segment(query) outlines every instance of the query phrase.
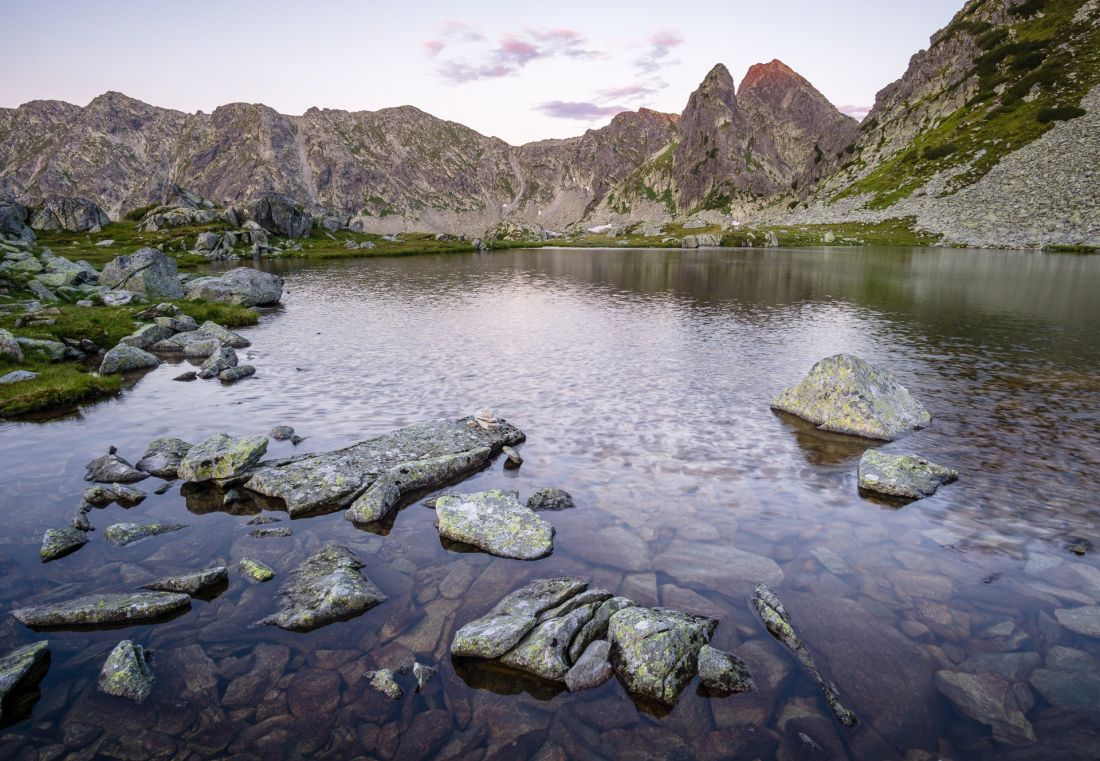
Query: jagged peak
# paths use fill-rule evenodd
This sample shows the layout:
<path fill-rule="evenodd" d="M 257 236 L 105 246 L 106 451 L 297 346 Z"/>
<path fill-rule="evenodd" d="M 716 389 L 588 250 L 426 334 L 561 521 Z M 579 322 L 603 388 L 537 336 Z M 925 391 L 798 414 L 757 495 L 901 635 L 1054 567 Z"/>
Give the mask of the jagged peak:
<path fill-rule="evenodd" d="M 787 65 L 778 59 L 774 59 L 767 63 L 756 63 L 749 68 L 738 89 L 739 93 L 763 83 L 767 84 L 774 83 L 788 83 L 806 86 L 810 83 L 803 77 Z"/>
<path fill-rule="evenodd" d="M 732 89 L 733 85 L 733 79 L 727 67 L 722 63 L 716 63 L 703 79 L 700 85 L 700 89 L 710 86 L 728 87 Z"/>

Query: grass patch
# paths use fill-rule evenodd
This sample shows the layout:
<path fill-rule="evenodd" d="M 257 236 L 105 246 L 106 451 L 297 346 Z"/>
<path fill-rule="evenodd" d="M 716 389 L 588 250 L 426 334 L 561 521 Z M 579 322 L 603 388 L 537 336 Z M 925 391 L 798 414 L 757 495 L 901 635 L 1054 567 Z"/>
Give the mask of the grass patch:
<path fill-rule="evenodd" d="M 853 222 L 813 225 L 783 225 L 760 229 L 774 232 L 780 247 L 850 246 L 855 245 L 896 246 L 916 247 L 936 245 L 941 239 L 936 235 L 914 229 L 915 220 L 912 216 L 885 220 L 874 224 Z M 832 242 L 825 243 L 826 233 L 832 233 Z"/>
<path fill-rule="evenodd" d="M 164 246 L 164 252 L 176 258 L 178 269 L 188 270 L 209 262 L 205 257 L 188 253 L 199 233 L 209 231 L 219 232 L 235 229 L 223 222 L 197 226 L 187 226 L 152 232 L 138 231 L 136 222 L 130 219 L 109 223 L 98 233 L 79 233 L 64 231 L 48 231 L 38 232 L 37 246 L 50 248 L 53 253 L 75 261 L 83 259 L 99 269 L 117 256 L 132 253 L 140 248 Z M 113 240 L 115 244 L 107 248 L 94 245 L 105 240 Z"/>
<path fill-rule="evenodd" d="M 1073 106 L 1060 106 L 1041 110 L 1036 116 L 1037 121 L 1041 123 L 1048 123 L 1058 121 L 1067 121 L 1085 115 L 1087 112 L 1083 109 Z"/>
<path fill-rule="evenodd" d="M 121 388 L 122 379 L 118 376 L 101 376 L 94 374 L 84 365 L 77 363 L 47 364 L 25 363 L 18 368 L 40 373 L 38 377 L 32 380 L 8 385 L 0 385 L 0 417 L 17 417 L 50 410 L 67 409 L 77 404 L 115 393 Z M 0 363 L 0 375 L 12 369 Z"/>

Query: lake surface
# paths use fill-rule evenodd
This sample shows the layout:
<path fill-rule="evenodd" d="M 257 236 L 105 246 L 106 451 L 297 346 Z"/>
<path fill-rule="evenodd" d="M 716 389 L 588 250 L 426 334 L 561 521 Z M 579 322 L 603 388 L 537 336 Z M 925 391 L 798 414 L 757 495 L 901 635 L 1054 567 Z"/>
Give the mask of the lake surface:
<path fill-rule="evenodd" d="M 48 637 L 53 659 L 34 706 L 5 712 L 0 755 L 6 758 L 458 758 L 467 759 L 810 758 L 1095 759 L 1100 743 L 1100 640 L 1064 629 L 1055 612 L 1098 605 L 1100 578 L 1096 551 L 1070 552 L 1100 542 L 1100 258 L 1023 252 L 867 249 L 646 251 L 565 249 L 269 265 L 286 276 L 285 300 L 245 333 L 257 376 L 233 385 L 172 382 L 184 368 L 166 363 L 117 397 L 51 423 L 0 423 L 0 598 L 5 609 L 88 593 L 130 589 L 158 576 L 223 564 L 231 567 L 228 590 L 169 621 L 121 630 L 35 633 L 6 615 L 0 621 L 0 653 Z M 159 479 L 136 484 L 151 494 L 139 507 L 94 509 L 92 542 L 71 556 L 43 565 L 37 555 L 43 530 L 67 525 L 85 487 L 83 465 L 113 445 L 133 463 L 156 436 L 262 435 L 277 424 L 293 425 L 305 442 L 270 442 L 271 457 L 334 449 L 420 420 L 467 415 L 487 406 L 527 433 L 522 469 L 504 470 L 500 459 L 454 490 L 564 488 L 577 500 L 574 510 L 543 514 L 556 528 L 554 553 L 543 561 L 523 562 L 448 550 L 439 541 L 432 510 L 415 501 L 374 532 L 357 529 L 337 513 L 289 522 L 292 538 L 250 539 L 246 524 L 261 508 L 152 492 Z M 455 630 L 531 579 L 574 574 L 636 601 L 719 617 L 713 644 L 746 658 L 759 689 L 727 698 L 704 695 L 692 682 L 670 712 L 635 704 L 616 680 L 577 695 L 543 683 L 452 663 L 447 647 Z M 769 400 L 825 356 L 847 351 L 889 369 L 933 414 L 932 426 L 884 447 L 916 452 L 961 471 L 960 479 L 926 500 L 898 506 L 859 495 L 855 467 L 870 442 L 829 434 L 769 409 Z M 332 539 L 352 547 L 389 600 L 357 618 L 303 635 L 249 625 L 276 610 L 278 585 L 304 558 Z M 819 665 L 861 721 L 854 730 L 838 726 L 814 682 L 752 612 L 748 553 L 775 561 L 784 575 L 777 589 Z M 1000 700 L 1033 727 L 1037 742 L 1004 742 L 936 690 L 936 671 L 1008 672 Z M 111 648 L 126 636 L 153 650 L 157 687 L 142 707 L 96 693 L 96 675 Z M 415 658 L 440 670 L 424 691 L 391 703 L 367 687 L 364 670 L 410 665 Z M 155 519 L 189 524 L 187 529 L 119 549 L 102 538 L 110 523 Z M 235 568 L 245 555 L 268 562 L 280 575 L 270 584 L 251 584 Z"/>

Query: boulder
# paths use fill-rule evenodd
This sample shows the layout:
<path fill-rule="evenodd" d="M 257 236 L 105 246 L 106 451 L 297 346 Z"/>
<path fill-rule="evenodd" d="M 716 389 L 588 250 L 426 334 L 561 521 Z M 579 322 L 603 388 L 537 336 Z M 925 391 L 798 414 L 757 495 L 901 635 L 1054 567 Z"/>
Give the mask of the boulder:
<path fill-rule="evenodd" d="M 938 690 L 953 703 L 962 714 L 991 728 L 995 739 L 999 741 L 1013 744 L 1034 743 L 1037 739 L 1033 728 L 1021 709 L 1011 682 L 1001 675 L 992 673 L 978 674 L 942 670 L 935 673 L 935 683 Z"/>
<path fill-rule="evenodd" d="M 20 647 L 0 657 L 0 719 L 4 719 L 3 707 L 9 695 L 16 691 L 29 688 L 41 680 L 47 670 L 40 667 L 48 664 L 49 655 L 48 642 L 44 640 Z"/>
<path fill-rule="evenodd" d="M 24 625 L 40 627 L 65 626 L 82 626 L 108 624 L 126 624 L 155 618 L 190 607 L 190 597 L 184 594 L 150 591 L 146 592 L 89 595 L 65 602 L 55 603 L 13 610 L 12 615 Z"/>
<path fill-rule="evenodd" d="M 1071 631 L 1091 637 L 1100 638 L 1100 606 L 1083 606 L 1078 608 L 1066 609 L 1058 609 L 1054 611 L 1055 617 L 1062 626 Z"/>
<path fill-rule="evenodd" d="M 253 365 L 245 364 L 225 369 L 218 373 L 218 379 L 223 383 L 232 383 L 245 378 L 250 377 L 256 373 L 256 369 Z"/>
<path fill-rule="evenodd" d="M 747 665 L 740 659 L 733 655 L 716 649 L 707 644 L 700 649 L 698 655 L 698 674 L 703 685 L 708 688 L 726 693 L 739 693 L 753 690 L 755 685 Z"/>
<path fill-rule="evenodd" d="M 100 673 L 98 680 L 98 689 L 107 694 L 128 699 L 139 704 L 143 703 L 151 694 L 154 678 L 147 664 L 152 654 L 130 640 L 122 640 L 110 653 Z"/>
<path fill-rule="evenodd" d="M 276 575 L 274 570 L 262 562 L 247 558 L 243 558 L 239 564 L 239 569 L 246 577 L 258 582 L 265 582 L 271 580 Z"/>
<path fill-rule="evenodd" d="M 74 552 L 88 542 L 87 534 L 82 530 L 71 527 L 57 529 L 47 529 L 43 537 L 40 553 L 40 557 L 43 562 L 48 562 Z"/>
<path fill-rule="evenodd" d="M 272 624 L 291 631 L 308 631 L 357 616 L 385 601 L 386 596 L 360 572 L 366 564 L 344 545 L 329 543 L 308 558 L 297 568 L 292 571 L 279 593 L 281 612 L 257 622 L 261 624 Z"/>
<path fill-rule="evenodd" d="M 359 523 L 367 523 L 379 520 L 386 516 L 397 503 L 403 494 L 424 489 L 446 483 L 485 464 L 491 456 L 491 448 L 481 447 L 470 451 L 401 463 L 379 476 L 363 494 L 352 503 L 345 515 L 348 520 Z"/>
<path fill-rule="evenodd" d="M 249 531 L 249 536 L 253 538 L 283 538 L 293 536 L 293 530 L 287 527 L 277 527 L 275 528 L 259 528 Z"/>
<path fill-rule="evenodd" d="M 958 476 L 958 471 L 932 462 L 918 455 L 906 453 L 896 454 L 887 453 L 877 449 L 868 449 L 861 458 L 858 468 L 858 482 L 861 489 L 889 496 L 911 499 L 920 499 L 934 494 L 941 485 L 955 480 Z"/>
<path fill-rule="evenodd" d="M 610 679 L 614 672 L 609 660 L 610 648 L 610 643 L 605 640 L 598 640 L 590 643 L 566 674 L 564 680 L 570 692 L 576 692 L 597 687 Z"/>
<path fill-rule="evenodd" d="M 141 503 L 148 496 L 143 490 L 120 483 L 112 483 L 108 485 L 98 484 L 86 490 L 83 496 L 84 503 L 96 507 L 104 507 L 116 502 L 121 506 L 125 508 L 133 507 Z"/>
<path fill-rule="evenodd" d="M 125 546 L 151 537 L 174 532 L 187 527 L 183 524 L 161 523 L 154 522 L 143 524 L 124 522 L 111 525 L 105 531 L 105 537 L 108 542 L 116 546 Z"/>
<path fill-rule="evenodd" d="M 269 232 L 291 238 L 307 238 L 313 225 L 312 216 L 300 208 L 287 196 L 272 193 L 264 195 L 241 205 L 236 211 L 241 219 L 254 222 Z"/>
<path fill-rule="evenodd" d="M 99 279 L 100 284 L 111 289 L 136 292 L 152 298 L 180 299 L 185 296 L 179 281 L 176 261 L 159 250 L 147 247 L 140 249 L 132 254 L 120 256 L 105 265 Z"/>
<path fill-rule="evenodd" d="M 373 671 L 368 671 L 363 676 L 368 679 L 370 686 L 390 699 L 395 701 L 400 699 L 404 696 L 404 691 L 396 681 L 394 672 L 390 669 L 381 669 Z"/>
<path fill-rule="evenodd" d="M 135 468 L 116 454 L 111 453 L 95 459 L 87 464 L 84 480 L 93 482 L 110 484 L 119 483 L 133 483 L 147 478 L 149 474 Z"/>
<path fill-rule="evenodd" d="M 56 197 L 48 199 L 32 215 L 30 225 L 36 230 L 52 231 L 63 230 L 73 232 L 85 232 L 105 226 L 110 222 L 109 218 L 94 201 L 83 197 Z"/>
<path fill-rule="evenodd" d="M 214 251 L 218 246 L 220 241 L 220 237 L 216 232 L 207 231 L 197 234 L 194 249 L 200 251 Z"/>
<path fill-rule="evenodd" d="M 178 477 L 178 469 L 184 458 L 194 445 L 179 438 L 167 437 L 160 437 L 152 440 L 146 448 L 141 460 L 135 465 L 138 469 L 157 477 L 173 479 Z"/>
<path fill-rule="evenodd" d="M 689 235 L 682 238 L 681 247 L 685 249 L 696 249 L 700 245 L 698 236 L 693 235 Z"/>
<path fill-rule="evenodd" d="M 783 392 L 772 401 L 771 407 L 808 420 L 823 430 L 889 441 L 911 431 L 928 425 L 932 418 L 922 404 L 917 400 L 886 371 L 851 355 L 838 354 L 819 361 L 801 382 Z"/>
<path fill-rule="evenodd" d="M 284 501 L 291 516 L 304 515 L 328 508 L 346 507 L 368 488 L 379 476 L 403 464 L 486 448 L 498 452 L 501 446 L 524 440 L 523 432 L 504 422 L 495 430 L 486 430 L 477 426 L 471 427 L 472 418 L 438 420 L 411 426 L 361 442 L 340 450 L 309 455 L 289 461 L 259 467 L 245 486 L 250 490 Z"/>
<path fill-rule="evenodd" d="M 572 508 L 575 506 L 572 496 L 563 490 L 555 488 L 545 488 L 535 491 L 527 501 L 526 505 L 529 509 L 537 511 L 548 510 L 560 510 Z"/>
<path fill-rule="evenodd" d="M 217 323 L 208 320 L 199 326 L 195 334 L 201 338 L 205 337 L 217 339 L 222 345 L 231 347 L 235 349 L 246 348 L 251 345 L 250 341 L 242 336 Z"/>
<path fill-rule="evenodd" d="M 9 385 L 28 381 L 37 378 L 38 374 L 34 372 L 22 370 L 17 370 L 0 376 L 0 385 Z"/>
<path fill-rule="evenodd" d="M 213 568 L 181 575 L 161 577 L 142 586 L 143 589 L 187 594 L 191 596 L 200 595 L 228 582 L 228 569 L 223 566 L 217 566 Z"/>
<path fill-rule="evenodd" d="M 293 427 L 285 425 L 279 425 L 272 428 L 268 435 L 272 439 L 280 441 L 289 440 L 295 435 L 295 431 Z"/>
<path fill-rule="evenodd" d="M 24 359 L 21 347 L 15 337 L 7 330 L 0 328 L 0 357 L 15 363 L 22 363 Z"/>
<path fill-rule="evenodd" d="M 162 362 L 154 355 L 142 349 L 124 344 L 119 344 L 107 352 L 102 359 L 99 369 L 100 374 L 106 375 L 155 368 Z"/>
<path fill-rule="evenodd" d="M 190 280 L 184 286 L 187 298 L 226 303 L 231 303 L 249 307 L 276 303 L 282 298 L 283 278 L 247 267 L 240 267 L 218 276 L 202 277 Z"/>
<path fill-rule="evenodd" d="M 0 235 L 27 242 L 33 242 L 36 236 L 33 230 L 27 223 L 29 215 L 26 209 L 20 205 L 10 201 L 0 200 Z"/>
<path fill-rule="evenodd" d="M 172 337 L 175 333 L 171 329 L 155 324 L 147 324 L 140 327 L 133 333 L 120 339 L 119 346 L 123 345 L 145 350 L 159 342 Z"/>
<path fill-rule="evenodd" d="M 165 315 L 155 317 L 154 321 L 158 326 L 169 329 L 172 334 L 194 331 L 198 329 L 198 325 L 195 319 L 188 315 L 173 316 Z"/>
<path fill-rule="evenodd" d="M 648 698 L 666 705 L 675 705 L 684 686 L 696 675 L 698 654 L 703 645 L 708 643 L 718 623 L 715 619 L 683 613 L 669 609 L 630 607 L 617 612 L 611 617 L 608 628 L 608 640 L 611 646 L 611 662 L 618 676 L 631 694 Z"/>
<path fill-rule="evenodd" d="M 518 501 L 518 492 L 495 489 L 478 493 L 440 497 L 436 502 L 437 527 L 441 537 L 471 545 L 497 556 L 525 560 L 533 560 L 547 556 L 553 551 L 554 527 Z"/>
<path fill-rule="evenodd" d="M 33 339 L 20 336 L 16 340 L 24 354 L 37 354 L 52 362 L 59 362 L 65 360 L 68 353 L 68 348 L 62 342 L 43 339 Z"/>
<path fill-rule="evenodd" d="M 591 620 L 600 604 L 611 597 L 611 593 L 605 590 L 590 590 L 580 593 L 559 606 L 542 614 L 532 629 L 511 649 L 498 659 L 500 663 L 551 681 L 563 681 L 573 664 L 569 652 L 570 646 L 579 630 Z"/>
<path fill-rule="evenodd" d="M 178 467 L 178 475 L 181 479 L 192 482 L 200 482 L 218 479 L 230 479 L 244 474 L 256 464 L 267 450 L 267 437 L 232 437 L 222 432 L 211 436 L 188 450 Z"/>
<path fill-rule="evenodd" d="M 223 346 L 208 357 L 203 363 L 198 374 L 199 378 L 212 378 L 224 371 L 237 366 L 239 361 L 235 350 L 229 346 Z"/>

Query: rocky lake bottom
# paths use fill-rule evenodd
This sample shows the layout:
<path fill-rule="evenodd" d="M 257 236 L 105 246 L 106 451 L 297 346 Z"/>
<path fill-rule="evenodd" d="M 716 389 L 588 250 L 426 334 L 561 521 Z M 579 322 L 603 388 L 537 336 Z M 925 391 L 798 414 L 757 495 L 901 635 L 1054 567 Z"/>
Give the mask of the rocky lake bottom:
<path fill-rule="evenodd" d="M 599 759 L 1088 759 L 1100 745 L 1100 538 L 1100 257 L 1030 252 L 863 248 L 815 250 L 522 250 L 352 261 L 271 263 L 287 279 L 281 307 L 264 310 L 241 355 L 258 373 L 232 386 L 174 382 L 187 362 L 162 364 L 116 397 L 57 420 L 0 423 L 0 654 L 48 638 L 50 668 L 36 688 L 5 702 L 0 725 L 0 757 L 26 759 L 158 758 Z M 113 446 L 133 463 L 155 437 L 263 436 L 276 425 L 292 425 L 303 442 L 269 441 L 268 459 L 332 450 L 421 421 L 467 416 L 486 406 L 526 433 L 520 468 L 504 468 L 504 457 L 443 491 L 517 490 L 522 502 L 541 487 L 566 489 L 577 507 L 540 513 L 554 528 L 552 555 L 535 560 L 503 559 L 441 541 L 425 492 L 364 530 L 337 512 L 292 519 L 269 500 L 188 487 L 152 494 L 159 478 L 138 483 L 150 495 L 137 506 L 92 509 L 96 530 L 80 551 L 46 564 L 38 559 L 44 530 L 67 525 L 85 490 L 84 465 Z M 757 689 L 720 696 L 692 681 L 671 707 L 632 698 L 618 678 L 578 693 L 498 665 L 451 657 L 454 633 L 528 582 L 555 576 L 574 576 L 639 603 L 717 618 L 712 644 L 745 660 Z M 843 351 L 887 368 L 932 414 L 930 426 L 888 444 L 822 432 L 768 404 L 822 358 Z M 227 565 L 229 582 L 168 619 L 121 628 L 33 631 L 8 611 L 92 593 L 129 591 L 161 576 Z M 306 633 L 253 625 L 278 611 L 278 591 L 290 572 L 330 541 L 349 546 L 386 599 L 359 616 Z M 915 453 L 960 471 L 958 481 L 908 505 L 860 495 L 856 468 L 866 449 Z M 816 663 L 859 723 L 838 723 L 815 679 L 767 629 L 752 605 L 760 581 L 774 587 Z M 99 669 L 123 638 L 152 651 L 153 690 L 141 705 L 98 692 Z M 185 528 L 120 547 L 105 540 L 106 526 L 125 521 L 183 524 Z M 396 674 L 405 696 L 391 701 L 364 674 L 415 663 L 438 669 L 419 691 L 413 673 Z M 256 584 L 237 571 L 244 557 L 270 565 L 276 579 Z M 292 535 L 252 536 L 259 515 L 275 517 Z"/>

